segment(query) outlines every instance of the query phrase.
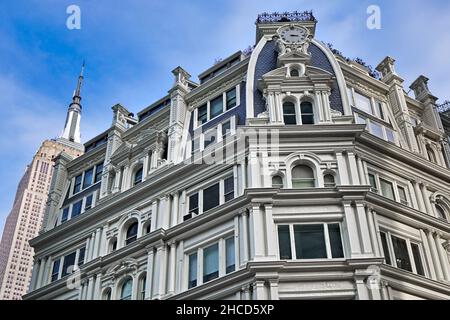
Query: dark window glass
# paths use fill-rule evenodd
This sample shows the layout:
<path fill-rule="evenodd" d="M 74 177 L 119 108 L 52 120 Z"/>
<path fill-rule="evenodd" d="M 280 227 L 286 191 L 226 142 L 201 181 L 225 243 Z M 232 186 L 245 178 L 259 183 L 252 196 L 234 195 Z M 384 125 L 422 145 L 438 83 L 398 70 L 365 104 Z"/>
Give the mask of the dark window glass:
<path fill-rule="evenodd" d="M 233 238 L 226 239 L 226 243 L 225 241 L 226 247 L 226 272 L 227 274 L 231 272 L 235 271 L 235 249 L 234 238 Z"/>
<path fill-rule="evenodd" d="M 282 188 L 284 187 L 282 178 L 280 176 L 276 175 L 272 177 L 272 187 L 275 188 Z"/>
<path fill-rule="evenodd" d="M 226 136 L 231 134 L 231 121 L 227 121 L 222 124 L 222 139 L 225 140 Z"/>
<path fill-rule="evenodd" d="M 292 184 L 293 188 L 297 188 L 301 189 L 306 188 L 314 188 L 315 186 L 315 179 L 313 170 L 308 166 L 304 165 L 298 165 L 292 169 Z"/>
<path fill-rule="evenodd" d="M 309 102 L 302 102 L 300 106 L 301 110 L 302 124 L 314 124 L 314 118 L 313 107 L 311 103 Z"/>
<path fill-rule="evenodd" d="M 328 174 L 324 176 L 324 184 L 325 188 L 334 188 L 336 185 L 335 180 L 333 175 L 329 174 Z"/>
<path fill-rule="evenodd" d="M 148 222 L 146 228 L 146 234 L 149 234 L 151 231 L 151 222 Z"/>
<path fill-rule="evenodd" d="M 447 221 L 446 215 L 444 210 L 441 206 L 436 204 L 435 207 L 437 214 L 438 218 L 442 220 Z"/>
<path fill-rule="evenodd" d="M 199 124 L 203 124 L 203 123 L 207 122 L 207 106 L 206 104 L 198 108 L 198 122 Z"/>
<path fill-rule="evenodd" d="M 412 272 L 412 269 L 410 260 L 407 247 L 407 244 L 405 240 L 392 236 L 392 242 L 393 244 L 396 261 L 397 267 L 408 271 Z"/>
<path fill-rule="evenodd" d="M 138 224 L 139 223 L 135 222 L 128 227 L 126 235 L 126 245 L 130 244 L 136 241 L 137 239 Z"/>
<path fill-rule="evenodd" d="M 294 228 L 295 243 L 296 251 L 296 259 L 312 259 L 327 258 L 326 248 L 324 234 L 324 230 L 323 225 L 295 225 Z"/>
<path fill-rule="evenodd" d="M 294 103 L 290 102 L 285 102 L 283 105 L 283 109 L 284 123 L 287 125 L 295 125 L 297 124 L 296 117 L 295 107 Z"/>
<path fill-rule="evenodd" d="M 189 197 L 189 218 L 186 218 L 188 216 L 185 216 L 185 221 L 186 220 L 190 218 L 194 215 L 198 215 L 199 213 L 199 201 L 198 193 L 195 193 Z"/>
<path fill-rule="evenodd" d="M 85 210 L 87 210 L 91 208 L 92 207 L 93 195 L 89 195 L 86 199 L 85 208 Z"/>
<path fill-rule="evenodd" d="M 130 278 L 123 283 L 121 290 L 121 300 L 131 300 L 132 294 L 132 279 Z"/>
<path fill-rule="evenodd" d="M 377 189 L 376 179 L 374 175 L 370 174 L 369 175 L 369 179 L 371 187 L 371 191 L 377 193 L 378 193 L 378 187 Z"/>
<path fill-rule="evenodd" d="M 188 287 L 189 289 L 197 286 L 197 253 L 196 253 L 189 255 L 189 278 Z"/>
<path fill-rule="evenodd" d="M 79 192 L 81 190 L 82 176 L 83 175 L 80 175 L 75 178 L 74 190 L 73 193 L 75 194 Z"/>
<path fill-rule="evenodd" d="M 290 237 L 289 226 L 287 225 L 279 225 L 278 228 L 279 252 L 280 250 L 280 259 L 284 260 L 291 259 L 292 259 L 291 248 L 291 241 Z"/>
<path fill-rule="evenodd" d="M 425 275 L 420 252 L 419 245 L 414 243 L 411 243 L 411 247 L 413 255 L 416 268 L 418 274 L 423 276 Z"/>
<path fill-rule="evenodd" d="M 343 258 L 344 256 L 342 244 L 340 228 L 339 224 L 329 224 L 328 227 L 329 236 L 332 254 L 332 258 Z"/>
<path fill-rule="evenodd" d="M 219 205 L 219 185 L 218 183 L 216 184 L 203 190 L 203 212 L 205 212 Z"/>
<path fill-rule="evenodd" d="M 116 240 L 112 242 L 112 251 L 115 251 L 117 248 L 117 240 Z"/>
<path fill-rule="evenodd" d="M 380 182 L 382 194 L 383 196 L 393 200 L 395 199 L 394 194 L 393 184 L 390 182 L 383 179 L 380 179 Z"/>
<path fill-rule="evenodd" d="M 74 270 L 76 254 L 76 252 L 74 252 L 64 257 L 64 259 L 62 271 L 62 277 L 67 276 L 65 275 L 71 274 Z"/>
<path fill-rule="evenodd" d="M 392 265 L 391 257 L 390 256 L 388 246 L 387 237 L 385 233 L 383 232 L 380 233 L 380 234 L 383 250 L 385 258 L 386 264 Z"/>
<path fill-rule="evenodd" d="M 63 209 L 61 220 L 61 223 L 63 223 L 68 220 L 69 211 L 69 207 L 67 207 Z"/>
<path fill-rule="evenodd" d="M 376 104 L 377 111 L 380 118 L 383 119 L 384 119 L 384 115 L 382 105 L 382 103 L 377 101 Z"/>
<path fill-rule="evenodd" d="M 222 95 L 210 101 L 210 119 L 212 119 L 216 117 L 222 113 L 223 111 L 223 97 Z"/>
<path fill-rule="evenodd" d="M 72 208 L 72 212 L 71 217 L 72 219 L 79 215 L 81 213 L 82 205 L 82 200 L 79 201 L 73 204 Z"/>
<path fill-rule="evenodd" d="M 84 264 L 85 256 L 85 254 L 86 248 L 84 247 L 80 249 L 79 253 L 78 262 L 78 266 L 80 266 Z"/>
<path fill-rule="evenodd" d="M 402 187 L 398 186 L 398 190 L 400 199 L 400 202 L 405 205 L 408 205 L 407 197 L 405 189 Z"/>
<path fill-rule="evenodd" d="M 143 276 L 140 280 L 139 282 L 140 296 L 139 295 L 140 300 L 145 300 L 145 296 L 146 280 L 146 276 Z"/>
<path fill-rule="evenodd" d="M 143 172 L 143 168 L 139 168 L 136 172 L 134 176 L 134 185 L 136 185 L 142 182 Z"/>
<path fill-rule="evenodd" d="M 226 202 L 233 199 L 234 197 L 234 178 L 233 176 L 224 180 L 224 194 L 225 202 Z"/>
<path fill-rule="evenodd" d="M 205 283 L 214 279 L 218 277 L 219 275 L 219 263 L 218 248 L 218 244 L 215 244 L 209 247 L 208 247 L 203 250 L 203 282 Z"/>
<path fill-rule="evenodd" d="M 293 77 L 299 77 L 299 71 L 296 69 L 292 69 L 290 72 L 290 76 Z"/>
<path fill-rule="evenodd" d="M 91 185 L 92 185 L 93 179 L 93 168 L 90 169 L 86 171 L 85 172 L 83 184 L 83 190 Z"/>
<path fill-rule="evenodd" d="M 234 88 L 231 90 L 227 91 L 226 96 L 226 109 L 228 110 L 236 106 L 237 103 L 236 98 L 236 89 Z"/>
<path fill-rule="evenodd" d="M 52 283 L 53 282 L 57 280 L 58 280 L 59 271 L 60 263 L 60 259 L 58 259 L 53 262 L 52 272 L 51 279 Z"/>
<path fill-rule="evenodd" d="M 100 182 L 102 178 L 103 170 L 103 163 L 96 165 L 95 176 L 94 183 Z"/>

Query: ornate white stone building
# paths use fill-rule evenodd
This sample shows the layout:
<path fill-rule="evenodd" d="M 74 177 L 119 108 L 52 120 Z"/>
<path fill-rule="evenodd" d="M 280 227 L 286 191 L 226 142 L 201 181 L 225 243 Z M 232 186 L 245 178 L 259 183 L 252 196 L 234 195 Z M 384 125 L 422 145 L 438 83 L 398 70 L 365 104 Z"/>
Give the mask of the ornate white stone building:
<path fill-rule="evenodd" d="M 197 84 L 181 66 L 173 70 L 174 84 L 166 95 L 134 116 L 122 105 L 114 105 L 112 126 L 85 144 L 86 154 L 74 160 L 64 154 L 57 158 L 44 231 L 30 243 L 37 250 L 31 290 L 25 299 L 428 299 L 448 299 L 450 295 L 450 173 L 445 156 L 448 141 L 425 77 L 421 76 L 411 86 L 416 98 L 406 95 L 401 76 L 396 73 L 394 59 L 387 57 L 378 66 L 380 78 L 360 61 L 351 61 L 315 38 L 316 21 L 311 12 L 259 15 L 256 25 L 256 44 L 251 52 L 238 52 L 201 73 Z"/>

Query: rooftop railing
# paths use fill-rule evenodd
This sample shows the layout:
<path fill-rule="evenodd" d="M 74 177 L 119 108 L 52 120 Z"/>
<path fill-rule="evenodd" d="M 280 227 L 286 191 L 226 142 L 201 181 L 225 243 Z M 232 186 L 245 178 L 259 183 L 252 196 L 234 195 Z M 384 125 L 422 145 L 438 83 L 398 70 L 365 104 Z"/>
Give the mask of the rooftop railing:
<path fill-rule="evenodd" d="M 293 22 L 308 21 L 312 21 L 316 22 L 317 21 L 312 12 L 313 11 L 307 11 L 301 12 L 296 11 L 292 12 L 288 12 L 280 13 L 276 12 L 272 13 L 263 13 L 258 15 L 256 22 L 256 24 L 266 23 L 283 22 Z"/>

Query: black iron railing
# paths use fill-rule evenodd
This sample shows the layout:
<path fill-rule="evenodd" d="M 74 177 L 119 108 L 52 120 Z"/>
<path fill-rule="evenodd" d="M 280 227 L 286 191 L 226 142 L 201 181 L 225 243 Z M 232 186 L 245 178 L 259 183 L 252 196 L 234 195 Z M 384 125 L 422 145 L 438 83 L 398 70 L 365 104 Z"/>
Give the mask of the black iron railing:
<path fill-rule="evenodd" d="M 272 13 L 265 13 L 259 14 L 256 23 L 258 24 L 262 23 L 285 22 L 289 22 L 312 21 L 317 21 L 312 12 L 313 11 L 307 11 L 301 12 L 296 11 L 292 12 L 288 12 L 280 13 L 276 12 Z"/>
<path fill-rule="evenodd" d="M 445 113 L 450 115 L 450 101 L 448 100 L 446 100 L 443 104 L 437 105 L 436 106 L 438 110 L 439 113 Z"/>

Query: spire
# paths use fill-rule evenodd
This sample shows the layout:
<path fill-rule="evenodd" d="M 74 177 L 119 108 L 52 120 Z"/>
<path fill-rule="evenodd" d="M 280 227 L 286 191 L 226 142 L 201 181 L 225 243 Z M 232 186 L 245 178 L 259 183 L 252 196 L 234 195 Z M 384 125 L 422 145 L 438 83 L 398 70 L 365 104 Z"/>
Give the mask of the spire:
<path fill-rule="evenodd" d="M 71 103 L 68 109 L 65 126 L 63 133 L 60 138 L 74 143 L 81 144 L 80 126 L 81 112 L 82 108 L 81 103 L 81 89 L 84 77 L 85 62 L 83 62 L 80 74 L 78 78 L 77 86 L 74 92 L 73 98 Z"/>

